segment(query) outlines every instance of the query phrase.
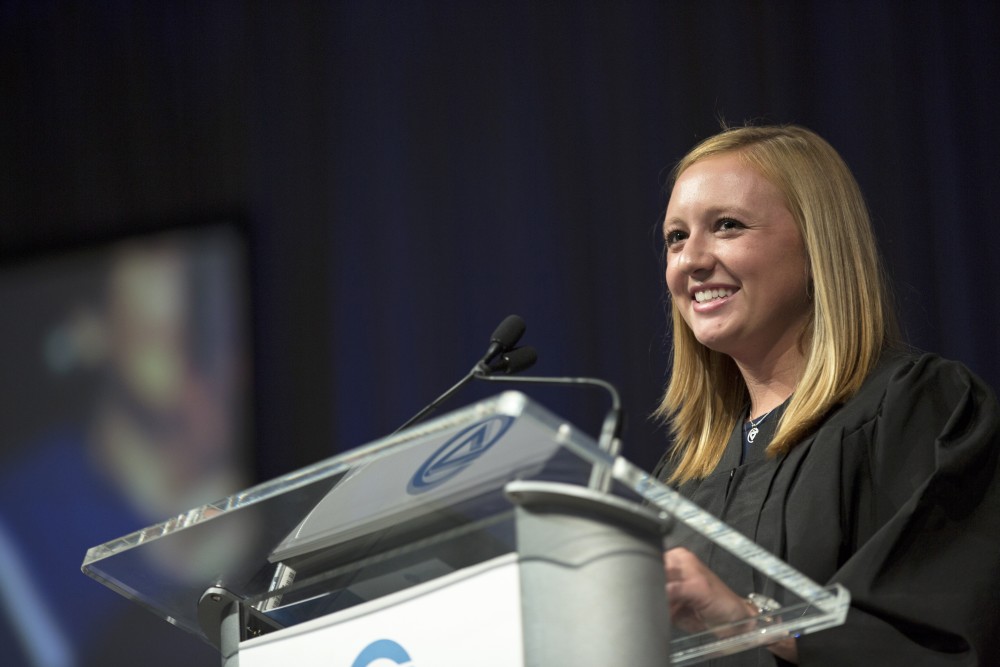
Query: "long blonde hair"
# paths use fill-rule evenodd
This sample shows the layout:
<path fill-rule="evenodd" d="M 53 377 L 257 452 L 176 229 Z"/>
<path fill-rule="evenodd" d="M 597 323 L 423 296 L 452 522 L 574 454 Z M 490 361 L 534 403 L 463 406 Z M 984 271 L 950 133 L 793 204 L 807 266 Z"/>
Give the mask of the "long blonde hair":
<path fill-rule="evenodd" d="M 677 165 L 671 175 L 674 182 L 687 168 L 702 159 L 724 153 L 735 153 L 784 193 L 787 206 L 800 229 L 810 264 L 812 281 L 812 312 L 801 342 L 805 359 L 805 368 L 767 451 L 770 456 L 786 452 L 817 426 L 830 409 L 852 396 L 860 387 L 886 345 L 897 338 L 897 325 L 890 303 L 889 291 L 868 213 L 860 188 L 842 158 L 826 141 L 811 131 L 797 126 L 751 126 L 726 129 L 696 145 Z M 673 439 L 671 483 L 706 477 L 717 466 L 735 423 L 742 417 L 749 399 L 745 385 L 733 359 L 699 344 L 674 304 L 670 304 L 673 327 L 672 373 L 656 415 L 668 422 Z"/>

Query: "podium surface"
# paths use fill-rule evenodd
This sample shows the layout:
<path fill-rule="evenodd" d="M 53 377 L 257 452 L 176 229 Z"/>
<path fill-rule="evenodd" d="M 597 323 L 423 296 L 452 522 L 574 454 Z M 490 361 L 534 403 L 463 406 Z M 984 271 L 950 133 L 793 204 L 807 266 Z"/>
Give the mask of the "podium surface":
<path fill-rule="evenodd" d="M 504 568 L 530 546 L 526 531 L 537 508 L 558 505 L 572 517 L 595 514 L 650 543 L 656 556 L 671 525 L 686 540 L 708 540 L 754 571 L 768 584 L 764 592 L 782 603 L 780 613 L 728 628 L 713 628 L 691 635 L 662 622 L 672 664 L 688 664 L 843 623 L 850 597 L 842 587 L 816 584 L 622 458 L 601 450 L 592 438 L 518 392 L 506 392 L 486 400 L 90 549 L 81 568 L 85 573 L 167 621 L 220 647 L 225 643 L 224 619 L 238 607 L 239 637 L 245 647 L 268 643 L 271 633 L 300 633 L 325 619 L 353 618 L 436 591 L 480 571 L 500 581 L 510 574 Z M 548 587 L 551 571 L 533 580 L 521 571 L 521 595 L 536 598 L 531 607 L 547 608 L 533 589 Z M 655 595 L 641 603 L 664 608 L 662 570 L 648 575 Z M 575 557 L 578 533 L 568 533 L 545 546 Z M 622 597 L 631 584 L 615 582 L 611 589 L 591 593 L 609 598 Z M 627 610 L 635 591 L 614 602 Z M 533 529 L 543 540 L 552 528 Z M 531 643 L 532 627 L 518 636 Z M 601 574 L 615 580 L 617 569 Z M 526 604 L 521 598 L 503 604 Z"/>

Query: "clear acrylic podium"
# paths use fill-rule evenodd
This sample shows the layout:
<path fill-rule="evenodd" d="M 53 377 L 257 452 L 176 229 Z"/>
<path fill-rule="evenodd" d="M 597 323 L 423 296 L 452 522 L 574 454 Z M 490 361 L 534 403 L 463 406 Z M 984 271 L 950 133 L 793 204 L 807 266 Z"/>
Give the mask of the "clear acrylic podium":
<path fill-rule="evenodd" d="M 593 439 L 517 392 L 507 392 L 88 550 L 82 571 L 171 623 L 210 642 L 220 650 L 223 665 L 452 665 L 688 665 L 843 623 L 850 600 L 846 589 L 817 585 L 622 458 L 603 452 Z M 730 627 L 717 627 L 691 634 L 669 626 L 661 551 L 672 544 L 707 539 L 754 572 L 765 594 L 781 602 L 781 611 Z"/>

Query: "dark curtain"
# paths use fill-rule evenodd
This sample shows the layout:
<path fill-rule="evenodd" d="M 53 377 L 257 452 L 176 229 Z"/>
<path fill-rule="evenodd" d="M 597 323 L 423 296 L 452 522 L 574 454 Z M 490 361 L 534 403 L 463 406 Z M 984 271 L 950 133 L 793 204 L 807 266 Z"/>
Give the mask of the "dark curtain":
<path fill-rule="evenodd" d="M 538 374 L 599 376 L 620 387 L 629 417 L 625 455 L 648 469 L 665 447 L 665 434 L 648 419 L 665 380 L 668 345 L 658 223 L 666 203 L 665 174 L 686 149 L 727 122 L 795 122 L 813 128 L 840 150 L 866 191 L 910 343 L 965 362 L 995 387 L 1000 386 L 998 237 L 997 129 L 1000 8 L 996 2 L 749 1 L 601 2 L 440 1 L 272 2 L 0 2 L 0 250 L 6 259 L 167 226 L 221 218 L 237 220 L 251 245 L 257 476 L 266 479 L 386 434 L 460 377 L 484 351 L 489 333 L 506 314 L 519 313 L 529 323 L 525 341 L 539 349 Z M 607 397 L 572 389 L 527 392 L 555 411 L 592 430 L 599 426 Z M 454 407 L 496 392 L 495 386 L 476 386 L 457 397 Z"/>

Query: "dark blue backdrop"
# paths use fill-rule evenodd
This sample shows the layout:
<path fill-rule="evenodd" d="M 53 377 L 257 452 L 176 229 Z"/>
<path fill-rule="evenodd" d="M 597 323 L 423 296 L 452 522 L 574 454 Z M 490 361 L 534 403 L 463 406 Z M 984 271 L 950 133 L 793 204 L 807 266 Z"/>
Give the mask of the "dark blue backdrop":
<path fill-rule="evenodd" d="M 966 362 L 995 387 L 1000 386 L 998 234 L 997 127 L 1000 11 L 996 2 L 643 2 L 365 2 L 1 2 L 0 10 L 0 250 L 8 256 L 221 215 L 239 219 L 251 244 L 255 311 L 258 473 L 268 478 L 388 432 L 468 370 L 500 318 L 515 311 L 528 321 L 527 341 L 540 350 L 539 373 L 598 375 L 620 386 L 630 418 L 625 454 L 650 467 L 664 448 L 664 436 L 647 419 L 665 379 L 667 341 L 656 226 L 666 203 L 665 174 L 689 146 L 718 128 L 718 119 L 802 123 L 820 132 L 844 154 L 868 197 L 911 343 Z M 597 427 L 604 397 L 541 389 L 532 395 L 585 427 Z M 463 393 L 456 405 L 494 392 L 492 385 Z"/>

